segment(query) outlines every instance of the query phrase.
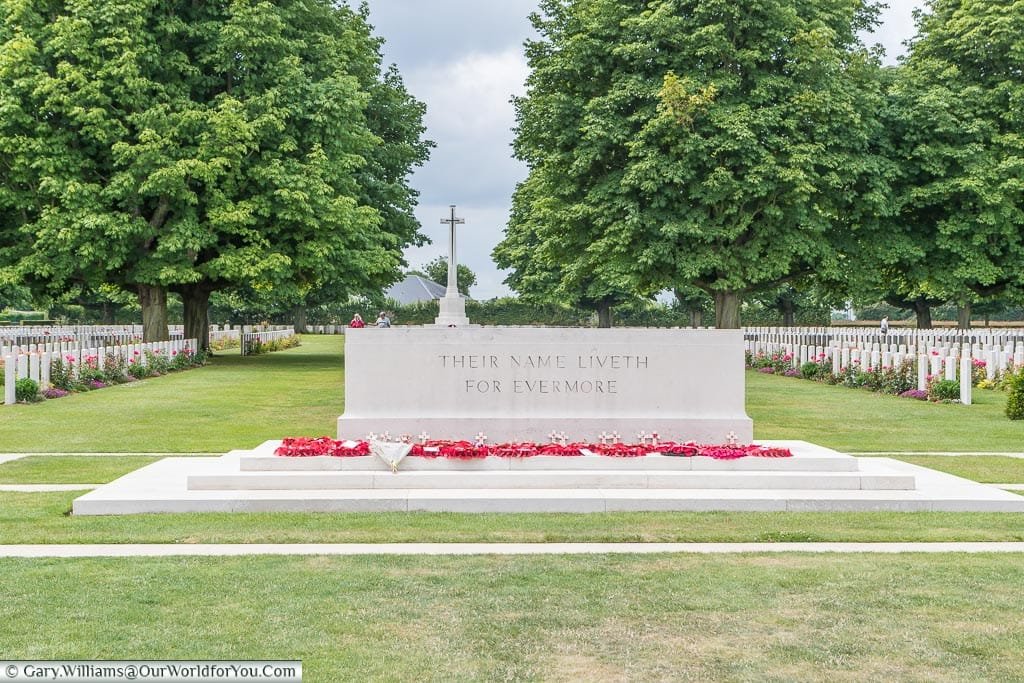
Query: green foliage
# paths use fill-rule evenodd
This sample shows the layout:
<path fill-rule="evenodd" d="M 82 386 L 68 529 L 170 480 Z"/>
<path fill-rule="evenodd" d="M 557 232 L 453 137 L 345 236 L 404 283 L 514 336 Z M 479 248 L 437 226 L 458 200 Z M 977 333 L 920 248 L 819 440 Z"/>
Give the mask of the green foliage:
<path fill-rule="evenodd" d="M 18 378 L 15 383 L 15 394 L 17 402 L 30 403 L 37 402 L 41 400 L 39 384 L 36 381 L 29 378 Z"/>
<path fill-rule="evenodd" d="M 396 71 L 381 69 L 380 40 L 372 35 L 365 11 L 324 0 L 296 3 L 216 3 L 90 0 L 80 2 L 0 0 L 0 159 L 0 262 L 39 292 L 56 296 L 94 289 L 107 282 L 132 292 L 143 285 L 174 290 L 184 298 L 186 326 L 202 329 L 209 293 L 244 283 L 259 294 L 296 302 L 328 289 L 331 294 L 379 288 L 399 276 L 403 247 L 423 241 L 412 213 L 416 195 L 407 185 L 408 172 L 427 157 L 429 144 L 421 141 L 423 106 L 408 95 Z"/>
<path fill-rule="evenodd" d="M 880 128 L 875 114 L 881 103 L 877 57 L 862 46 L 857 33 L 872 24 L 875 10 L 858 0 L 734 3 L 717 0 L 546 0 L 533 21 L 540 37 L 526 44 L 530 72 L 527 96 L 515 100 L 518 121 L 515 154 L 529 165 L 529 176 L 516 190 L 506 238 L 494 251 L 496 263 L 514 270 L 506 282 L 525 296 L 548 292 L 569 301 L 654 292 L 671 286 L 695 286 L 716 296 L 718 325 L 738 326 L 737 295 L 812 271 L 841 270 L 840 252 L 850 249 L 855 236 L 872 233 L 886 196 L 879 169 L 885 165 L 873 144 Z"/>
<path fill-rule="evenodd" d="M 824 377 L 826 374 L 831 372 L 831 365 L 825 361 L 819 362 L 809 361 L 801 365 L 800 370 L 800 375 L 803 379 L 812 380 L 818 380 Z"/>
<path fill-rule="evenodd" d="M 1007 417 L 1012 420 L 1024 420 L 1024 368 L 1016 371 L 1008 381 L 1008 394 L 1005 412 Z"/>
<path fill-rule="evenodd" d="M 424 273 L 427 278 L 435 282 L 443 285 L 447 285 L 448 269 L 448 262 L 447 257 L 442 256 L 435 259 L 424 266 Z M 476 283 L 477 279 L 475 274 L 469 267 L 461 263 L 457 263 L 457 269 L 458 291 L 464 295 L 469 296 L 470 292 L 470 287 Z"/>
<path fill-rule="evenodd" d="M 882 266 L 875 269 L 885 287 L 906 301 L 927 296 L 934 305 L 949 300 L 965 305 L 1004 292 L 1020 292 L 1024 282 L 1024 186 L 1021 181 L 1024 152 L 1021 117 L 1024 83 L 1019 59 L 1024 47 L 1024 13 L 1004 2 L 963 2 L 959 0 L 933 0 L 918 18 L 918 33 L 903 64 L 890 74 L 887 106 L 881 110 L 889 133 L 892 158 L 900 160 L 900 172 L 893 180 L 895 212 L 885 242 L 864 246 Z"/>
<path fill-rule="evenodd" d="M 928 383 L 928 398 L 933 401 L 944 402 L 958 401 L 960 397 L 960 384 L 958 380 L 938 379 L 934 379 Z"/>

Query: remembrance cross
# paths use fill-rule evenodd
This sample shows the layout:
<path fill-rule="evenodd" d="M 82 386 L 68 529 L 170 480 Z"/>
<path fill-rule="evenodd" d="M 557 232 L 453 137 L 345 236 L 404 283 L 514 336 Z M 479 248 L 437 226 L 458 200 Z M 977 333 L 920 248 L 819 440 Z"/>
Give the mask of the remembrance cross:
<path fill-rule="evenodd" d="M 457 285 L 456 238 L 456 226 L 465 223 L 465 219 L 456 216 L 456 205 L 450 205 L 450 218 L 442 218 L 440 223 L 449 225 L 449 244 L 447 286 L 445 296 L 439 299 L 439 315 L 435 320 L 435 325 L 442 327 L 462 327 L 469 326 L 469 321 L 465 313 L 465 301 L 459 293 Z"/>

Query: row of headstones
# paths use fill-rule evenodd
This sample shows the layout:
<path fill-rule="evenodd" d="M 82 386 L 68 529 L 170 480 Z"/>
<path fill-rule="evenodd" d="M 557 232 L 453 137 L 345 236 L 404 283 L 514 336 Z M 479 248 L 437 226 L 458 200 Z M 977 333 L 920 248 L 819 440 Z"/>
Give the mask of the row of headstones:
<path fill-rule="evenodd" d="M 82 351 L 83 349 L 119 346 L 125 346 L 141 342 L 141 337 L 133 335 L 111 335 L 103 337 L 86 336 L 70 337 L 28 337 L 20 339 L 17 343 L 6 343 L 0 342 L 0 357 L 25 353 L 44 353 L 62 354 Z"/>
<path fill-rule="evenodd" d="M 346 325 L 314 325 L 306 327 L 312 334 L 324 334 L 329 335 L 340 334 L 344 334 L 347 327 Z"/>
<path fill-rule="evenodd" d="M 265 344 L 273 341 L 277 341 L 295 336 L 295 332 L 293 327 L 283 327 L 269 331 L 262 331 L 246 333 L 242 334 L 241 352 L 244 356 L 251 346 L 256 343 Z"/>
<path fill-rule="evenodd" d="M 8 405 L 16 403 L 16 383 L 18 379 L 28 378 L 37 382 L 42 390 L 49 389 L 52 365 L 58 359 L 70 362 L 76 373 L 84 361 L 90 357 L 95 357 L 99 368 L 105 367 L 107 356 L 120 356 L 127 363 L 133 360 L 143 365 L 147 364 L 146 352 L 159 353 L 169 358 L 187 349 L 197 349 L 196 339 L 143 343 L 72 350 L 65 353 L 56 353 L 49 351 L 28 351 L 3 356 L 4 366 L 4 404 Z"/>
<path fill-rule="evenodd" d="M 865 370 L 900 367 L 907 361 L 915 361 L 917 373 L 917 389 L 926 391 L 929 377 L 940 377 L 950 380 L 959 380 L 962 404 L 971 405 L 974 360 L 979 359 L 985 362 L 986 377 L 991 380 L 998 374 L 1024 366 L 1024 349 L 1019 347 L 1013 352 L 1003 350 L 964 347 L 962 354 L 957 347 L 952 347 L 949 354 L 946 349 L 934 349 L 928 353 L 915 354 L 914 350 L 905 347 L 900 351 L 894 352 L 833 347 L 795 347 L 784 344 L 762 344 L 758 342 L 748 343 L 748 350 L 755 354 L 762 352 L 768 355 L 779 353 L 789 356 L 792 367 L 798 368 L 806 362 L 827 360 L 831 362 L 832 375 L 837 376 L 847 369 L 855 366 Z"/>
<path fill-rule="evenodd" d="M 11 334 L 22 334 L 41 335 L 45 334 L 56 335 L 97 335 L 101 336 L 111 334 L 135 334 L 140 335 L 144 332 L 141 325 L 127 324 L 129 325 L 40 325 L 18 326 L 12 325 L 0 326 L 0 336 Z"/>
<path fill-rule="evenodd" d="M 981 344 L 958 346 L 941 346 L 919 349 L 913 346 L 899 345 L 893 350 L 884 350 L 876 344 L 866 348 L 857 348 L 846 345 L 821 347 L 780 343 L 747 341 L 747 350 L 754 354 L 763 353 L 767 355 L 782 353 L 790 355 L 792 365 L 797 368 L 808 361 L 818 361 L 823 357 L 839 364 L 839 368 L 848 368 L 852 362 L 862 368 L 880 369 L 900 366 L 905 359 L 921 355 L 936 359 L 943 363 L 946 358 L 956 359 L 961 357 L 984 360 L 987 374 L 990 380 L 998 373 L 1005 372 L 1008 367 L 1021 367 L 1024 363 L 1024 343 L 1008 343 L 1003 347 Z"/>
<path fill-rule="evenodd" d="M 988 346 L 1000 346 L 1024 344 L 1024 329 L 1007 328 L 975 330 L 939 329 L 917 330 L 891 330 L 885 335 L 881 331 L 862 328 L 849 329 L 818 327 L 794 328 L 760 327 L 747 327 L 745 331 L 745 340 L 798 345 L 821 346 L 848 346 L 852 348 L 861 348 L 877 346 L 882 350 L 896 351 L 899 346 L 935 348 L 948 348 L 965 344 Z"/>

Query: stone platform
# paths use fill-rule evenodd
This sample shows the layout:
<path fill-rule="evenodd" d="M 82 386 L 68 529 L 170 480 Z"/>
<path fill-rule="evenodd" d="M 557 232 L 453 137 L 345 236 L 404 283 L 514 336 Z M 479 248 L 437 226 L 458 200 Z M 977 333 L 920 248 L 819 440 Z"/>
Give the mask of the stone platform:
<path fill-rule="evenodd" d="M 490 458 L 475 460 L 406 458 L 397 474 L 376 457 L 344 458 L 285 458 L 272 455 L 279 442 L 272 440 L 251 451 L 233 451 L 219 458 L 168 458 L 138 470 L 74 500 L 73 514 L 88 515 L 187 512 L 256 512 L 279 511 L 340 512 L 498 512 L 725 511 L 951 511 L 1024 512 L 1024 498 L 992 487 L 887 458 L 857 458 L 801 441 L 758 441 L 761 445 L 790 448 L 794 458 L 742 458 L 735 461 L 653 455 L 640 458 L 574 457 Z"/>

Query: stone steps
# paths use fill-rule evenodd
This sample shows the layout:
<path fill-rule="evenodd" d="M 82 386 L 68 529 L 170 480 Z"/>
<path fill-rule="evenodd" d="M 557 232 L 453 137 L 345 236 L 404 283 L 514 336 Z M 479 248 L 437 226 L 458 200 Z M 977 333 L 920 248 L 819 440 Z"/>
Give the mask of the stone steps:
<path fill-rule="evenodd" d="M 228 474 L 189 476 L 187 484 L 189 490 L 388 490 L 491 489 L 518 490 L 557 489 L 711 489 L 818 490 L 824 489 L 869 490 L 914 489 L 914 476 L 894 474 L 866 475 L 859 472 L 713 471 L 621 471 L 601 470 L 579 471 L 558 470 L 536 471 L 424 471 L 374 472 L 344 471 L 300 472 L 248 472 Z"/>
<path fill-rule="evenodd" d="M 166 458 L 75 499 L 72 512 L 77 515 L 189 512 L 556 512 L 577 513 L 627 511 L 964 511 L 1024 512 L 1024 497 L 939 472 L 885 458 L 855 458 L 803 442 L 768 442 L 764 445 L 792 448 L 795 458 L 745 458 L 731 461 L 653 456 L 641 458 L 603 458 L 597 457 L 460 460 L 407 458 L 396 475 L 376 458 L 273 458 L 275 441 L 249 451 L 234 451 L 219 458 Z"/>

